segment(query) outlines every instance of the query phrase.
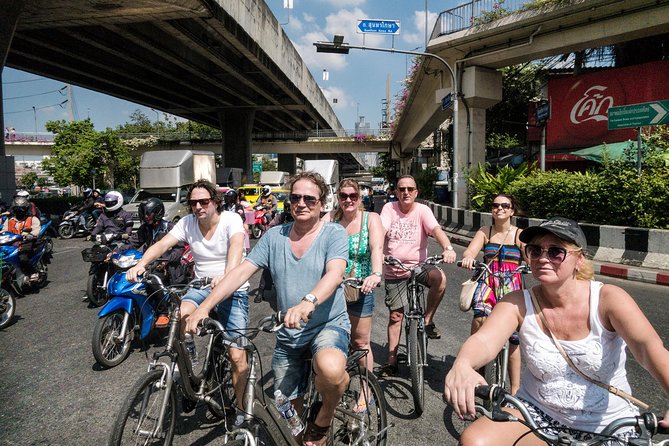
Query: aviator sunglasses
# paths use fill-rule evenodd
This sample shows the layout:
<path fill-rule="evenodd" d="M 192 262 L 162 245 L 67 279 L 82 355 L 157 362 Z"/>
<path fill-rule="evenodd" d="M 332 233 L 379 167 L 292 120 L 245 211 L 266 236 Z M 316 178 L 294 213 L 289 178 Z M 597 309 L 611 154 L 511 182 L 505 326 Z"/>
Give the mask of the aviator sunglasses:
<path fill-rule="evenodd" d="M 358 193 L 353 192 L 355 193 L 348 194 L 341 192 L 340 191 L 338 195 L 340 200 L 344 201 L 348 199 L 349 199 L 354 202 L 358 200 L 359 196 Z"/>
<path fill-rule="evenodd" d="M 307 195 L 294 194 L 290 194 L 289 197 L 290 202 L 293 206 L 299 204 L 300 200 L 303 200 L 306 206 L 311 207 L 315 206 L 319 199 L 319 198 L 313 196 Z"/>
<path fill-rule="evenodd" d="M 492 203 L 492 208 L 495 209 L 499 208 L 500 207 L 503 209 L 507 210 L 511 208 L 511 204 L 509 203 L 503 202 L 505 203 Z"/>
<path fill-rule="evenodd" d="M 397 189 L 401 192 L 413 192 L 417 189 L 414 187 L 398 187 Z"/>
<path fill-rule="evenodd" d="M 541 246 L 533 244 L 527 244 L 525 247 L 525 252 L 528 258 L 532 260 L 536 260 L 540 258 L 544 251 L 547 255 L 548 260 L 554 263 L 562 263 L 565 259 L 568 253 L 581 251 L 579 250 L 571 250 L 571 251 L 559 246 L 551 246 L 547 248 L 542 248 Z"/>
<path fill-rule="evenodd" d="M 205 198 L 203 199 L 192 199 L 188 200 L 188 204 L 190 207 L 194 207 L 199 203 L 202 207 L 206 207 L 213 200 L 210 198 Z"/>

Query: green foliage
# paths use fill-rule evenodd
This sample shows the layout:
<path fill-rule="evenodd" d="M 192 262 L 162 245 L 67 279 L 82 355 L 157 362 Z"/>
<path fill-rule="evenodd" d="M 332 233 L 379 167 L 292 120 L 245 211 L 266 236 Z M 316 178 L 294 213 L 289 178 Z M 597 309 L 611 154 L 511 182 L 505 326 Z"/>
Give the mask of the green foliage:
<path fill-rule="evenodd" d="M 37 173 L 35 172 L 28 172 L 26 173 L 20 177 L 19 181 L 21 186 L 27 189 L 31 189 L 33 185 L 37 182 L 38 178 Z"/>
<path fill-rule="evenodd" d="M 46 122 L 46 129 L 55 134 L 52 156 L 44 160 L 43 167 L 53 176 L 56 183 L 62 186 L 73 184 L 84 187 L 93 185 L 94 179 L 97 186 L 102 188 L 108 186 L 113 188 L 133 186 L 137 173 L 138 160 L 131 157 L 127 148 L 120 140 L 116 131 L 109 129 L 102 132 L 96 132 L 91 121 L 87 120 L 68 123 L 64 120 Z"/>
<path fill-rule="evenodd" d="M 435 166 L 430 166 L 415 173 L 414 175 L 419 193 L 420 198 L 428 200 L 432 200 L 434 197 L 434 184 L 437 179 L 438 174 L 437 170 Z"/>
<path fill-rule="evenodd" d="M 495 196 L 501 193 L 509 193 L 510 185 L 515 181 L 525 177 L 528 173 L 528 164 L 524 163 L 516 168 L 509 166 L 505 166 L 499 169 L 496 175 L 489 173 L 486 169 L 484 165 L 479 164 L 477 170 L 468 177 L 468 184 L 471 200 L 472 209 L 480 211 L 488 210 Z"/>
<path fill-rule="evenodd" d="M 370 174 L 371 173 L 373 177 L 382 177 L 389 181 L 394 181 L 395 179 L 398 166 L 399 162 L 392 159 L 389 153 L 385 152 L 386 153 L 380 153 L 379 158 L 379 164 L 376 166 L 370 169 Z"/>

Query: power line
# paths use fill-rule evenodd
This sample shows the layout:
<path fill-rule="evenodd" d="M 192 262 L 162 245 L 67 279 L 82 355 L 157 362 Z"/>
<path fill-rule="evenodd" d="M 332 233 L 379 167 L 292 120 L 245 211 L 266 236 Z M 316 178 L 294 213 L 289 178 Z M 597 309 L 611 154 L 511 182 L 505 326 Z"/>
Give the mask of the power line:
<path fill-rule="evenodd" d="M 62 94 L 60 95 L 64 95 L 63 90 L 67 88 L 67 86 L 63 86 L 62 88 L 45 92 L 28 95 L 12 97 L 3 98 L 3 100 L 19 99 L 33 97 L 49 94 L 56 92 L 58 92 Z"/>
<path fill-rule="evenodd" d="M 14 84 L 23 83 L 40 81 L 47 80 L 47 78 L 36 78 L 38 79 L 21 80 L 17 81 L 13 81 L 3 82 L 3 85 L 7 85 Z"/>
<path fill-rule="evenodd" d="M 35 107 L 30 109 L 18 111 L 8 112 L 4 112 L 5 115 L 29 112 L 34 112 L 35 110 L 39 110 L 57 106 L 63 107 L 68 101 L 67 99 L 63 101 L 62 102 L 45 106 L 39 107 Z"/>

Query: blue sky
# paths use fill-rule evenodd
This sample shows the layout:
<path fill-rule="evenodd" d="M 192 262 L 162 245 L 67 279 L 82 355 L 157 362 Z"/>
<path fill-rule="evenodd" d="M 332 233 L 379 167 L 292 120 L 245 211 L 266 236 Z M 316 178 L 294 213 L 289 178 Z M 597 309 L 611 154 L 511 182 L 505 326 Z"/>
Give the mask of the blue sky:
<path fill-rule="evenodd" d="M 353 129 L 358 116 L 364 116 L 373 129 L 378 128 L 381 118 L 382 101 L 386 96 L 386 81 L 390 77 L 391 102 L 402 87 L 401 83 L 412 63 L 412 56 L 369 51 L 353 50 L 347 55 L 317 53 L 312 43 L 319 40 L 330 41 L 334 34 L 343 34 L 349 44 L 408 50 L 425 51 L 425 4 L 428 11 L 428 34 L 431 32 L 439 12 L 456 6 L 459 1 L 409 0 L 293 0 L 293 9 L 284 9 L 284 0 L 265 0 L 268 4 L 310 69 L 312 74 L 335 110 L 344 128 Z M 43 132 L 46 121 L 57 119 L 71 119 L 68 103 L 59 105 L 68 98 L 66 84 L 6 67 L 2 73 L 4 116 L 5 127 L 15 127 L 17 132 Z M 129 121 L 129 115 L 139 108 L 152 120 L 165 118 L 162 112 L 157 114 L 149 108 L 78 87 L 72 86 L 73 119 L 82 119 L 90 117 L 97 130 L 112 128 Z M 357 20 L 366 19 L 400 20 L 400 34 L 393 38 L 389 36 L 356 33 Z M 329 80 L 323 80 L 323 69 L 329 73 Z"/>

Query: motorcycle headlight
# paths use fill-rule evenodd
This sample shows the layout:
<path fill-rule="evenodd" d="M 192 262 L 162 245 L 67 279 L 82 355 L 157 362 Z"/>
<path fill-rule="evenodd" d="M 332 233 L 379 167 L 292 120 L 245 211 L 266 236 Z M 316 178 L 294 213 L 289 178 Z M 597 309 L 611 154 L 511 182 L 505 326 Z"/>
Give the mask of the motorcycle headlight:
<path fill-rule="evenodd" d="M 129 268 L 135 265 L 139 262 L 139 259 L 136 259 L 134 255 L 122 255 L 117 258 L 113 258 L 112 261 L 115 265 L 122 269 Z"/>

